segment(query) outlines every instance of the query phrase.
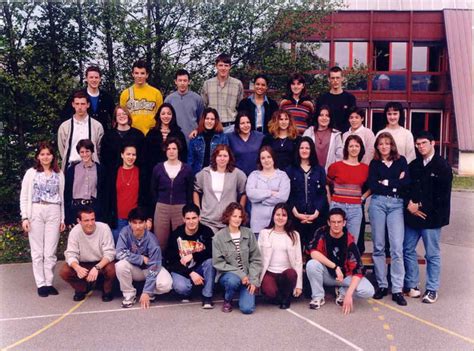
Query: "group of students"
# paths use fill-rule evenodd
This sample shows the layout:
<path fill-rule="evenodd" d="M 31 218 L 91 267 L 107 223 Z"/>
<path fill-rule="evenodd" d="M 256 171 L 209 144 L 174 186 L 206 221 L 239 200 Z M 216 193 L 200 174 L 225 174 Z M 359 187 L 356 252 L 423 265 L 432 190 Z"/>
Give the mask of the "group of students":
<path fill-rule="evenodd" d="M 364 124 L 365 112 L 355 106 L 355 97 L 342 90 L 342 70 L 334 66 L 329 73 L 330 92 L 319 97 L 315 105 L 306 94 L 304 77 L 296 74 L 289 79 L 287 94 L 279 105 L 267 96 L 268 80 L 263 74 L 254 78 L 254 93 L 244 100 L 240 81 L 229 76 L 230 60 L 225 54 L 216 59 L 217 76 L 204 83 L 202 98 L 187 89 L 190 74 L 180 69 L 176 76 L 177 91 L 163 104 L 160 92 L 146 83 L 149 70 L 138 61 L 132 69 L 135 84 L 121 93 L 120 104 L 113 110 L 112 129 L 103 130 L 108 121 L 99 115 L 106 100 L 98 89 L 96 68 L 86 71 L 88 89 L 74 94 L 70 102 L 75 114 L 62 123 L 58 132 L 58 144 L 65 176 L 58 168 L 54 148 L 48 143 L 41 143 L 35 155 L 35 166 L 26 172 L 22 185 L 20 200 L 23 229 L 29 233 L 34 275 L 40 297 L 58 293 L 52 283 L 59 233 L 67 225 L 82 224 L 73 228 L 84 235 L 91 231 L 83 221 L 89 214 L 112 230 L 113 255 L 107 258 L 107 264 L 119 259 L 116 269 L 124 297 L 123 307 L 133 305 L 136 293 L 129 282 L 122 284 L 121 276 L 135 280 L 138 276 L 122 260 L 146 269 L 148 276 L 153 276 L 158 293 L 173 288 L 182 293 L 194 285 L 203 285 L 203 306 L 211 307 L 209 280 L 219 282 L 225 289 L 224 312 L 232 310 L 232 296 L 239 291 L 241 311 L 249 314 L 255 309 L 254 291 L 261 285 L 263 294 L 287 309 L 291 295 L 300 296 L 302 289 L 303 256 L 307 256 L 306 271 L 312 293 L 310 307 L 316 309 L 324 304 L 323 282 L 338 285 L 336 301 L 347 314 L 352 308 L 352 294 L 381 299 L 388 294 L 385 249 L 390 243 L 392 298 L 399 305 L 407 305 L 403 292 L 412 297 L 420 297 L 416 245 L 421 236 L 427 249 L 428 277 L 423 302 L 436 302 L 439 285 L 439 231 L 449 220 L 449 203 L 452 175 L 450 166 L 435 153 L 433 136 L 426 131 L 415 138 L 419 156 L 416 160 L 414 137 L 403 125 L 404 110 L 399 102 L 388 102 L 384 111 L 388 125 L 375 136 Z M 369 211 L 374 247 L 373 257 L 378 288 L 374 295 L 372 286 L 364 277 L 357 241 L 365 231 L 364 204 L 371 195 Z M 185 240 L 175 232 L 188 234 L 186 216 L 193 213 L 201 226 L 210 229 L 206 240 Z M 88 275 L 94 265 L 82 270 L 77 257 L 70 260 L 67 245 L 65 278 L 93 281 Z M 154 259 L 142 251 L 142 236 L 152 228 Z M 201 113 L 194 126 L 184 115 L 190 111 Z M 162 252 L 165 264 L 172 256 L 169 280 L 161 263 Z M 74 283 L 78 300 L 84 297 L 85 286 Z M 86 257 L 84 261 L 98 263 L 97 273 L 104 269 L 100 261 Z M 212 245 L 212 255 L 204 265 L 203 252 L 210 254 Z M 105 300 L 109 300 L 111 292 L 104 287 Z M 153 96 L 155 103 L 148 102 L 143 96 Z M 97 121 L 89 112 L 93 104 Z M 184 134 L 180 125 L 186 125 L 188 133 Z M 152 298 L 154 292 L 143 290 Z M 98 92 L 91 95 L 94 85 Z"/>

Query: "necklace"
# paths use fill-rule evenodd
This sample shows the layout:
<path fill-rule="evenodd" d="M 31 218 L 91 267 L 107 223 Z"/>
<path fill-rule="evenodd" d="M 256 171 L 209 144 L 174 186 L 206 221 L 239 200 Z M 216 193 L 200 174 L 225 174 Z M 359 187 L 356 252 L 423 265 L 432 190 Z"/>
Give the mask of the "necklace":
<path fill-rule="evenodd" d="M 134 175 L 133 169 L 132 167 L 131 175 L 128 180 L 127 182 L 124 177 L 125 170 L 123 167 L 121 171 L 121 176 L 122 182 L 123 182 L 127 185 L 125 186 L 130 186 L 130 184 L 133 179 Z"/>
<path fill-rule="evenodd" d="M 318 139 L 318 144 L 320 144 L 321 145 L 323 140 L 320 135 L 321 135 L 320 131 L 318 130 L 317 129 L 315 134 L 317 141 Z M 321 132 L 324 133 L 325 133 L 326 130 L 325 130 L 323 131 Z"/>
<path fill-rule="evenodd" d="M 282 149 L 287 139 L 287 137 L 283 138 L 279 138 L 280 140 L 280 146 Z"/>

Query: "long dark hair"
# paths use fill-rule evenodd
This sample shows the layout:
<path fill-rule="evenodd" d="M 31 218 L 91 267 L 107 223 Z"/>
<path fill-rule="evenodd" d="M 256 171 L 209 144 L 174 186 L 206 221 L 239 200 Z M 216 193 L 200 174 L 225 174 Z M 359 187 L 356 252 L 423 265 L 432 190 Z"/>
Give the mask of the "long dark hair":
<path fill-rule="evenodd" d="M 294 159 L 295 165 L 299 166 L 301 163 L 301 159 L 299 151 L 300 147 L 303 142 L 305 142 L 309 143 L 310 148 L 310 152 L 309 161 L 311 167 L 313 167 L 317 165 L 319 165 L 316 152 L 315 145 L 311 137 L 307 136 L 303 136 L 300 140 L 297 146 Z"/>
<path fill-rule="evenodd" d="M 365 149 L 364 144 L 361 138 L 357 135 L 352 135 L 348 136 L 345 142 L 343 152 L 343 159 L 346 160 L 349 158 L 349 151 L 348 149 L 350 141 L 354 140 L 358 143 L 360 147 L 360 151 L 358 155 L 358 161 L 360 162 L 365 154 Z"/>
<path fill-rule="evenodd" d="M 291 214 L 288 207 L 285 203 L 281 202 L 283 203 L 278 203 L 274 208 L 272 212 L 270 223 L 265 229 L 269 229 L 273 230 L 275 226 L 274 216 L 275 216 L 277 210 L 282 209 L 287 215 L 287 221 L 285 225 L 284 226 L 285 233 L 288 235 L 291 240 L 293 245 L 295 245 L 297 237 L 296 234 L 290 214 Z"/>
<path fill-rule="evenodd" d="M 160 116 L 161 111 L 165 108 L 169 108 L 171 112 L 172 116 L 171 120 L 169 124 L 169 129 L 172 130 L 178 130 L 182 129 L 178 126 L 177 121 L 176 114 L 175 110 L 171 104 L 167 103 L 163 103 L 159 108 L 156 114 L 155 113 L 155 118 L 156 124 L 154 128 L 160 131 L 162 123 Z"/>

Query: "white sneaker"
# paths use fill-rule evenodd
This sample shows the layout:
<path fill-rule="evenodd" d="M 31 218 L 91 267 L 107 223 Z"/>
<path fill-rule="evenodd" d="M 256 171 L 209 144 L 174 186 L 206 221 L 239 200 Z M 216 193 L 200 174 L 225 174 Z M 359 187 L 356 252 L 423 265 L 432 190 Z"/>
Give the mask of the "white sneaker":
<path fill-rule="evenodd" d="M 342 294 L 339 287 L 336 287 L 335 290 L 336 294 L 336 298 L 335 301 L 336 305 L 341 306 L 342 306 L 344 301 L 345 295 Z"/>
<path fill-rule="evenodd" d="M 310 303 L 309 304 L 309 308 L 312 309 L 316 310 L 321 308 L 321 306 L 325 304 L 325 300 L 324 297 L 322 298 L 316 298 L 312 299 Z"/>
<path fill-rule="evenodd" d="M 426 303 L 431 304 L 436 302 L 438 298 L 438 295 L 436 291 L 430 290 L 426 290 L 423 296 L 422 301 L 424 303 Z"/>
<path fill-rule="evenodd" d="M 133 306 L 136 302 L 136 296 L 134 296 L 130 298 L 125 298 L 122 302 L 122 308 L 129 308 L 133 307 Z"/>
<path fill-rule="evenodd" d="M 421 295 L 421 293 L 418 287 L 414 287 L 416 288 L 411 288 L 407 291 L 405 291 L 405 295 L 406 295 L 412 298 L 419 298 Z"/>

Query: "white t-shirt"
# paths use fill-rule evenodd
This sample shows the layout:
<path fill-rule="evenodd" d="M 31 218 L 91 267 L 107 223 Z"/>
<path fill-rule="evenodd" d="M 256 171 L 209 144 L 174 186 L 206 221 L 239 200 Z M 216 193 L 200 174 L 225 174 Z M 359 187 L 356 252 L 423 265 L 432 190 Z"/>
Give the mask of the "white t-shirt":
<path fill-rule="evenodd" d="M 165 170 L 170 178 L 171 179 L 175 179 L 178 174 L 180 170 L 182 165 L 180 161 L 177 165 L 171 165 L 167 160 L 166 162 L 165 160 L 164 165 Z"/>
<path fill-rule="evenodd" d="M 268 271 L 275 273 L 281 273 L 287 269 L 291 268 L 291 264 L 289 260 L 287 248 L 293 245 L 291 240 L 286 233 L 280 233 L 272 232 L 270 235 L 270 239 L 271 245 L 273 250 L 271 259 L 269 264 Z"/>
<path fill-rule="evenodd" d="M 85 119 L 80 121 L 73 117 L 73 132 L 70 151 L 69 163 L 82 160 L 81 159 L 76 149 L 76 146 L 79 141 L 83 139 L 89 139 L 89 126 L 88 124 L 89 118 L 88 115 Z"/>
<path fill-rule="evenodd" d="M 219 171 L 213 171 L 211 168 L 210 174 L 211 172 L 212 189 L 218 201 L 221 199 L 224 188 L 224 183 L 225 173 L 217 172 Z"/>

